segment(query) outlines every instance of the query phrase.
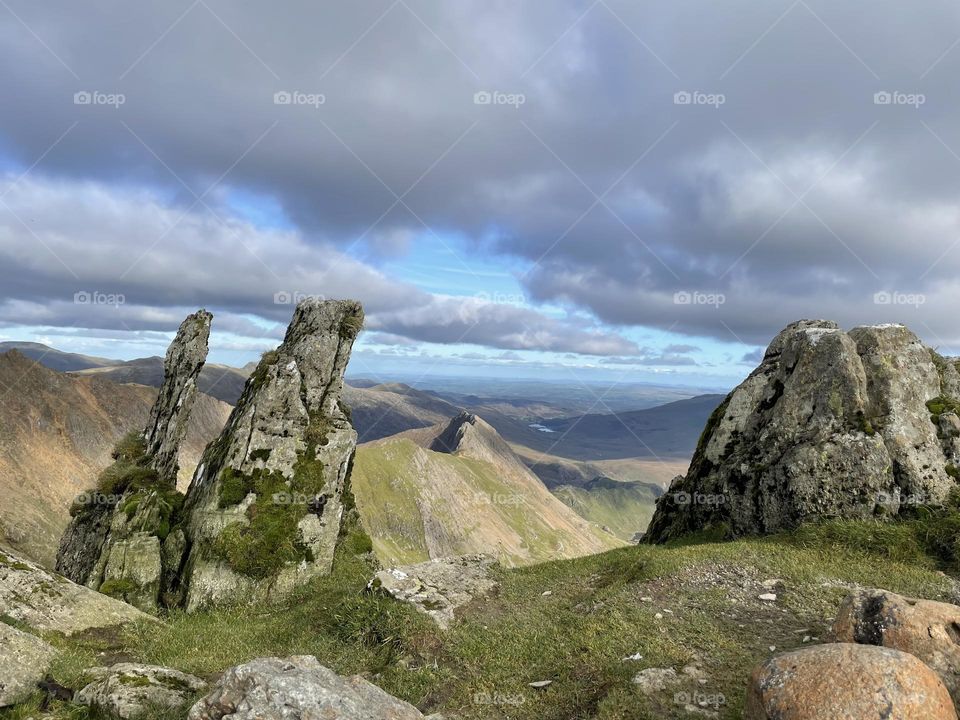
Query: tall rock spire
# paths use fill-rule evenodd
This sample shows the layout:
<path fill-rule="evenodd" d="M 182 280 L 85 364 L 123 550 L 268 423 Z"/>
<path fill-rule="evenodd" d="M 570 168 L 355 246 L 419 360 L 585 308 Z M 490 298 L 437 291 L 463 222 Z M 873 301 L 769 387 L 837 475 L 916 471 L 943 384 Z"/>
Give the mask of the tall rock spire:
<path fill-rule="evenodd" d="M 149 422 L 144 432 L 145 449 L 161 481 L 176 484 L 180 447 L 187 432 L 190 413 L 197 393 L 197 379 L 204 365 L 207 356 L 212 314 L 203 309 L 186 318 L 180 327 L 175 340 L 168 348 L 164 363 L 164 380 L 151 411 Z"/>
<path fill-rule="evenodd" d="M 162 543 L 178 520 L 184 497 L 176 489 L 178 457 L 196 395 L 196 380 L 206 360 L 212 315 L 203 309 L 184 320 L 166 354 L 164 380 L 144 431 L 127 436 L 118 443 L 113 452 L 115 462 L 101 474 L 96 488 L 81 494 L 71 509 L 72 519 L 62 538 L 58 553 L 56 570 L 73 581 L 115 596 L 146 610 L 155 610 L 159 604 L 162 581 L 168 571 L 162 552 Z"/>
<path fill-rule="evenodd" d="M 282 345 L 262 357 L 220 437 L 208 446 L 188 492 L 182 533 L 169 537 L 170 555 L 182 555 L 181 570 L 171 579 L 167 596 L 188 609 L 282 594 L 316 576 L 329 573 L 345 509 L 353 507 L 348 478 L 358 437 L 340 400 L 344 375 L 354 341 L 363 324 L 363 308 L 356 301 L 321 301 L 308 298 L 297 307 Z"/>

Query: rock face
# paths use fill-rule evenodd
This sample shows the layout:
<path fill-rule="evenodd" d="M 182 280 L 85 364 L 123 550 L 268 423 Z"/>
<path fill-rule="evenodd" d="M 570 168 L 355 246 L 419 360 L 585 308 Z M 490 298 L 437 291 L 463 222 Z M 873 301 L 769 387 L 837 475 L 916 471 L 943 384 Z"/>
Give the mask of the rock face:
<path fill-rule="evenodd" d="M 832 636 L 838 642 L 883 646 L 911 654 L 924 662 L 940 676 L 955 702 L 960 702 L 960 607 L 950 604 L 920 599 L 907 598 L 884 590 L 872 589 L 853 592 L 844 600 L 832 629 Z"/>
<path fill-rule="evenodd" d="M 91 707 L 98 715 L 126 720 L 150 719 L 159 711 L 180 709 L 189 704 L 197 694 L 207 688 L 207 683 L 197 677 L 164 667 L 127 663 L 121 663 L 111 667 L 88 670 L 87 675 L 96 678 L 75 695 L 74 702 Z"/>
<path fill-rule="evenodd" d="M 788 326 L 772 341 L 760 366 L 728 396 L 707 423 L 687 475 L 675 478 L 669 491 L 660 498 L 645 539 L 655 543 L 712 526 L 722 526 L 735 535 L 776 532 L 816 518 L 864 518 L 896 516 L 906 505 L 941 505 L 955 484 L 960 419 L 956 415 L 960 390 L 956 366 L 925 346 L 903 325 L 860 327 L 845 333 L 833 322 L 804 320 Z"/>
<path fill-rule="evenodd" d="M 156 619 L 131 606 L 72 582 L 63 577 L 45 570 L 33 562 L 5 548 L 0 553 L 0 613 L 39 631 L 61 633 L 68 636 L 95 628 L 107 628 L 142 620 L 154 621 Z"/>
<path fill-rule="evenodd" d="M 43 679 L 48 668 L 57 653 L 53 647 L 35 636 L 0 622 L 0 708 L 21 702 L 36 690 L 37 683 Z"/>
<path fill-rule="evenodd" d="M 228 670 L 223 676 L 214 692 L 193 706 L 188 716 L 189 720 L 293 720 L 312 718 L 329 720 L 420 720 L 424 717 L 415 707 L 397 699 L 359 676 L 343 678 L 323 666 L 313 656 L 294 656 L 286 659 L 274 658 L 259 659 Z"/>
<path fill-rule="evenodd" d="M 298 306 L 281 347 L 263 356 L 220 437 L 207 448 L 188 492 L 182 536 L 173 532 L 166 542 L 186 548 L 180 570 L 169 584 L 170 597 L 190 610 L 203 606 L 281 595 L 313 577 L 329 573 L 344 512 L 352 508 L 349 474 L 357 438 L 340 399 L 344 374 L 355 338 L 363 324 L 363 310 L 358 302 L 306 300 Z"/>
<path fill-rule="evenodd" d="M 490 575 L 490 570 L 496 562 L 493 558 L 481 555 L 453 558 L 437 559 L 415 565 L 385 570 L 377 573 L 368 586 L 371 590 L 385 593 L 400 601 L 411 603 L 420 611 L 431 617 L 442 628 L 446 629 L 454 621 L 456 609 L 494 590 L 498 584 Z"/>
<path fill-rule="evenodd" d="M 750 678 L 743 720 L 857 720 L 871 718 L 891 720 L 955 720 L 957 715 L 947 690 L 934 672 L 913 656 L 892 649 L 850 644 L 833 644 L 813 647 L 775 657 L 755 669 Z"/>
<path fill-rule="evenodd" d="M 63 536 L 58 554 L 56 570 L 73 581 L 118 597 L 144 610 L 153 611 L 161 604 L 160 594 L 163 581 L 175 568 L 164 567 L 161 544 L 177 521 L 183 498 L 176 488 L 180 446 L 187 432 L 189 417 L 196 395 L 196 380 L 206 360 L 212 315 L 202 310 L 185 319 L 167 353 L 164 364 L 165 378 L 143 433 L 126 437 L 116 447 L 113 454 L 115 463 L 101 474 L 97 489 L 80 495 L 71 511 L 72 520 Z"/>

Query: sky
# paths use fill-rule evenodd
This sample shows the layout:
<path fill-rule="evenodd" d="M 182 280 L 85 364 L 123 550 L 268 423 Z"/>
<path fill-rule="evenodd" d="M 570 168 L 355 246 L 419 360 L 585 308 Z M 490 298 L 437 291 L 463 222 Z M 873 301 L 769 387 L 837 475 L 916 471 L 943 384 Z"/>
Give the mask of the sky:
<path fill-rule="evenodd" d="M 960 352 L 960 327 L 954 318 L 960 287 L 960 5 L 946 1 L 752 0 L 639 3 L 623 0 L 372 0 L 266 3 L 243 0 L 168 0 L 161 2 L 0 0 L 0 340 L 31 340 L 78 352 L 126 359 L 161 354 L 183 316 L 202 306 L 215 313 L 210 360 L 242 366 L 279 342 L 298 298 L 359 298 L 368 315 L 350 367 L 353 374 L 571 378 L 728 388 L 748 374 L 777 330 L 800 318 L 832 318 L 844 326 L 901 321 L 945 354 Z"/>

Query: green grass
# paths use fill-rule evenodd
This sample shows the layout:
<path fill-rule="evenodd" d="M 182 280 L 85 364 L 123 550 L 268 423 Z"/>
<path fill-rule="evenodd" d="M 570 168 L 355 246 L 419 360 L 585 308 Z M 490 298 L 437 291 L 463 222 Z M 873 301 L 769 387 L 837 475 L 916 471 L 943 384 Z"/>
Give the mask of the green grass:
<path fill-rule="evenodd" d="M 940 552 L 950 532 L 956 537 L 960 529 L 942 519 L 919 518 L 906 523 L 824 523 L 779 536 L 735 541 L 628 547 L 589 557 L 499 571 L 500 591 L 464 609 L 461 619 L 444 633 L 407 605 L 364 591 L 374 569 L 358 552 L 369 546 L 359 533 L 340 544 L 332 576 L 316 580 L 283 604 L 219 609 L 195 614 L 171 613 L 163 625 L 148 623 L 127 629 L 121 649 L 135 660 L 169 666 L 209 678 L 226 668 L 257 657 L 310 654 L 342 674 L 362 673 L 381 687 L 429 712 L 442 712 L 466 719 L 559 720 L 590 718 L 613 720 L 690 717 L 673 701 L 674 692 L 700 692 L 725 699 L 718 707 L 721 718 L 739 718 L 749 669 L 774 653 L 802 646 L 802 636 L 823 637 L 851 583 L 934 599 L 948 599 L 952 581 L 936 570 L 954 567 L 950 553 Z M 694 662 L 706 673 L 706 685 L 680 686 L 649 699 L 630 681 L 637 672 L 647 667 L 681 667 Z M 72 685 L 83 667 L 102 661 L 103 639 L 55 641 L 68 652 L 53 671 L 57 680 Z M 784 582 L 776 604 L 758 602 L 759 582 L 774 578 Z M 527 683 L 548 679 L 554 682 L 545 690 L 533 690 Z M 492 697 L 511 703 L 499 706 L 477 703 Z M 19 708 L 7 717 L 25 718 L 31 715 Z M 637 652 L 641 661 L 623 661 Z"/>

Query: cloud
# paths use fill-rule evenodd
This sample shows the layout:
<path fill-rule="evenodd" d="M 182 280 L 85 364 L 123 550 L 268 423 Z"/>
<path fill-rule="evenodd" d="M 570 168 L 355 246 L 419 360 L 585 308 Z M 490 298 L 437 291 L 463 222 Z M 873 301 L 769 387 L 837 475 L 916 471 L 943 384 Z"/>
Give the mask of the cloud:
<path fill-rule="evenodd" d="M 629 340 L 540 318 L 529 331 L 527 310 L 459 304 L 389 279 L 377 270 L 377 259 L 403 257 L 420 233 L 457 236 L 474 249 L 460 260 L 500 258 L 524 269 L 524 291 L 532 301 L 586 310 L 605 324 L 654 327 L 748 344 L 763 344 L 782 326 L 801 317 L 833 317 L 847 325 L 884 320 L 906 322 L 934 343 L 960 345 L 952 311 L 960 297 L 960 97 L 954 4 L 933 0 L 918 8 L 902 3 L 709 4 L 558 1 L 548 4 L 366 0 L 345 5 L 289 1 L 282 12 L 256 3 L 35 3 L 10 1 L 33 35 L 10 13 L 0 13 L 1 155 L 51 176 L 162 190 L 170 203 L 144 202 L 144 213 L 130 217 L 105 189 L 97 211 L 118 211 L 108 242 L 84 216 L 61 215 L 43 238 L 86 283 L 129 292 L 133 302 L 159 311 L 212 296 L 236 311 L 281 320 L 285 309 L 271 308 L 261 293 L 362 290 L 381 329 L 420 341 L 450 342 L 469 329 L 478 342 L 505 349 L 562 348 L 593 354 L 631 354 Z M 42 304 L 77 284 L 41 246 L 15 253 L 7 297 Z M 194 212 L 208 203 L 220 214 L 237 190 L 275 205 L 288 232 L 257 232 L 227 217 L 230 231 Z M 74 92 L 124 93 L 123 106 L 73 105 Z M 478 90 L 524 95 L 524 104 L 474 104 Z M 273 103 L 276 92 L 323 95 L 324 102 Z M 155 241 L 196 198 L 185 231 Z M 151 246 L 150 260 L 119 279 L 116 272 Z M 883 91 L 915 97 L 913 103 L 874 103 Z M 878 292 L 925 302 L 877 302 Z M 677 303 L 678 292 L 713 301 Z M 28 238 L 7 218 L 3 232 Z"/>
<path fill-rule="evenodd" d="M 3 201 L 8 212 L 0 214 L 0 323 L 69 328 L 95 328 L 102 332 L 167 331 L 177 327 L 185 315 L 200 305 L 216 310 L 215 332 L 274 342 L 281 340 L 295 302 L 303 296 L 354 297 L 364 302 L 373 341 L 404 345 L 421 341 L 439 343 L 471 343 L 503 349 L 569 351 L 586 354 L 627 353 L 637 350 L 634 344 L 613 333 L 546 316 L 536 310 L 476 299 L 433 295 L 394 279 L 330 246 L 309 244 L 298 231 L 264 229 L 234 218 L 223 218 L 211 212 L 180 212 L 146 190 L 120 190 L 90 181 L 46 180 L 33 175 L 9 186 Z"/>

